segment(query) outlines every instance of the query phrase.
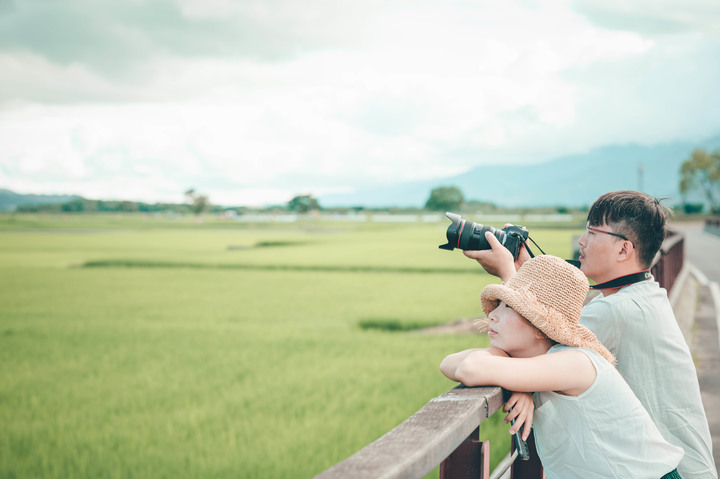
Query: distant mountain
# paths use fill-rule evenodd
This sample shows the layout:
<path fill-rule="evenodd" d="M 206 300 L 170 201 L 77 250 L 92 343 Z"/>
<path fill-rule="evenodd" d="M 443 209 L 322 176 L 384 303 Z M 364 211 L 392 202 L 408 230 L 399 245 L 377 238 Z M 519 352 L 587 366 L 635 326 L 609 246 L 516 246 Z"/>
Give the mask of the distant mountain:
<path fill-rule="evenodd" d="M 48 195 L 26 194 L 19 194 L 7 189 L 0 189 L 0 211 L 14 211 L 17 207 L 25 205 L 52 204 L 59 203 L 63 203 L 81 198 L 80 196 L 72 195 Z"/>
<path fill-rule="evenodd" d="M 671 203 L 679 203 L 681 199 L 678 187 L 680 166 L 696 148 L 703 148 L 713 151 L 720 148 L 720 135 L 701 142 L 680 141 L 653 146 L 642 146 L 633 144 L 608 146 L 596 149 L 587 153 L 563 157 L 539 164 L 523 165 L 482 165 L 460 175 L 428 181 L 405 183 L 377 189 L 359 191 L 353 194 L 319 196 L 319 203 L 324 207 L 345 206 L 385 207 L 391 206 L 408 207 L 423 207 L 432 189 L 439 186 L 458 186 L 467 200 L 490 201 L 500 206 L 513 207 L 524 207 L 558 206 L 577 207 L 588 206 L 600 195 L 609 191 L 628 189 L 641 190 L 655 196 L 669 198 Z"/>

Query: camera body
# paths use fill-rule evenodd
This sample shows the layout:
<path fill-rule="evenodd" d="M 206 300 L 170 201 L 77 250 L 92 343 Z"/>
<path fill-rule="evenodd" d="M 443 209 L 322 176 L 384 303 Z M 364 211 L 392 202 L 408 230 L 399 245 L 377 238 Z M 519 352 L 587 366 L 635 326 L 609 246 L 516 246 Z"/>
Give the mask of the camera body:
<path fill-rule="evenodd" d="M 479 250 L 492 249 L 485 237 L 485 233 L 489 231 L 498 239 L 500 243 L 508 249 L 516 260 L 519 254 L 520 246 L 528 237 L 528 231 L 525 227 L 513 225 L 507 227 L 500 230 L 493 227 L 467 221 L 457 214 L 447 212 L 446 215 L 452 222 L 446 231 L 447 243 L 439 246 L 439 248 L 451 251 L 456 248 L 463 250 Z"/>

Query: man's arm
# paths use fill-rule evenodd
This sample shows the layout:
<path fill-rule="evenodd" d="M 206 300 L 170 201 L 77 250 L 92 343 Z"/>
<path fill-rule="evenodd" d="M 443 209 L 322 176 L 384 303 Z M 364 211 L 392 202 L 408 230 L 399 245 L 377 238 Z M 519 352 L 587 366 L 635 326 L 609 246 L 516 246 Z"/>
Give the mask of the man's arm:
<path fill-rule="evenodd" d="M 496 237 L 491 232 L 486 232 L 485 237 L 491 247 L 491 250 L 467 250 L 462 252 L 469 258 L 474 259 L 490 274 L 499 277 L 504 283 L 519 269 L 522 264 L 530 258 L 528 251 L 522 243 L 519 247 L 518 259 L 515 261 L 510 251 L 502 245 Z"/>

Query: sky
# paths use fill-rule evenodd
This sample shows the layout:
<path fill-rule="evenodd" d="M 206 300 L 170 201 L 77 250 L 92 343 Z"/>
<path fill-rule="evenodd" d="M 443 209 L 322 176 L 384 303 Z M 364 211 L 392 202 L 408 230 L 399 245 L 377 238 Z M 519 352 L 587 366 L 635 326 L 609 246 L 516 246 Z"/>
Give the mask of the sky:
<path fill-rule="evenodd" d="M 215 204 L 254 206 L 283 203 L 300 194 L 319 196 L 414 181 L 454 176 L 483 164 L 542 162 L 606 145 L 632 143 L 650 145 L 677 140 L 699 141 L 720 133 L 720 3 L 715 0 L 516 0 L 103 0 L 0 0 L 0 186 L 19 193 L 76 194 L 95 199 L 183 202 L 184 192 L 192 188 Z"/>

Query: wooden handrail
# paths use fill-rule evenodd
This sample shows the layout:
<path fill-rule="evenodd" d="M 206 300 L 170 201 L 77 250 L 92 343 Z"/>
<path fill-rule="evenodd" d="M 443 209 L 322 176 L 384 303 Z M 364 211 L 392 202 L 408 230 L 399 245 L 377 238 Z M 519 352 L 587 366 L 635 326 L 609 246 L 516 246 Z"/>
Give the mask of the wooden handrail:
<path fill-rule="evenodd" d="M 651 272 L 657 282 L 670 293 L 681 270 L 684 264 L 684 234 L 675 232 L 669 232 L 662 244 L 652 263 Z"/>
<path fill-rule="evenodd" d="M 318 479 L 352 478 L 357 479 L 404 479 L 421 478 L 444 460 L 477 429 L 482 422 L 500 409 L 504 403 L 502 389 L 498 387 L 480 387 L 470 388 L 461 385 L 433 399 L 409 418 L 389 432 L 350 457 L 318 475 Z"/>

